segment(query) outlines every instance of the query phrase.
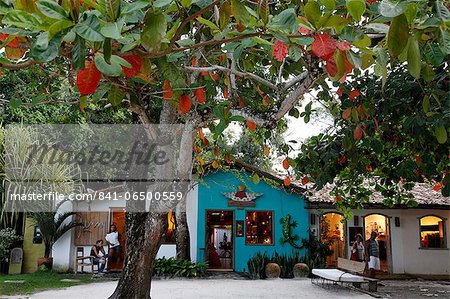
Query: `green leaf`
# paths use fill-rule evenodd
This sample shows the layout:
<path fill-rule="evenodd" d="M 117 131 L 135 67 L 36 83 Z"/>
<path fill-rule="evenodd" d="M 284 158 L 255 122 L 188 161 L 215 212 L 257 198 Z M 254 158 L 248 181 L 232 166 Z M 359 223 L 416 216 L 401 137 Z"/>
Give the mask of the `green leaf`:
<path fill-rule="evenodd" d="M 307 4 L 305 5 L 304 10 L 305 17 L 313 24 L 315 25 L 318 23 L 321 16 L 321 12 L 319 4 L 315 1 L 313 0 L 309 0 Z"/>
<path fill-rule="evenodd" d="M 416 40 L 415 36 L 410 36 L 409 40 L 408 41 L 408 51 L 407 56 L 408 70 L 411 75 L 415 78 L 417 79 L 420 77 L 421 63 L 420 51 L 417 39 Z"/>
<path fill-rule="evenodd" d="M 423 110 L 425 114 L 427 114 L 429 110 L 430 102 L 429 96 L 427 95 L 425 95 L 423 99 Z"/>
<path fill-rule="evenodd" d="M 406 9 L 407 3 L 409 2 L 400 0 L 398 1 L 386 0 L 382 0 L 379 6 L 379 11 L 382 16 L 389 17 L 395 17 L 401 15 Z"/>
<path fill-rule="evenodd" d="M 159 50 L 163 39 L 166 33 L 167 26 L 166 23 L 165 14 L 161 13 L 155 13 L 149 10 L 146 14 L 144 18 L 144 25 L 141 34 L 141 43 L 144 48 L 149 52 L 154 52 Z"/>
<path fill-rule="evenodd" d="M 290 46 L 289 49 L 289 56 L 292 60 L 296 62 L 300 60 L 303 54 L 301 48 L 297 46 Z"/>
<path fill-rule="evenodd" d="M 86 53 L 85 40 L 83 39 L 78 35 L 77 34 L 72 48 L 72 66 L 75 71 L 79 70 L 84 69 L 85 65 L 85 59 Z"/>
<path fill-rule="evenodd" d="M 335 29 L 339 35 L 347 24 L 347 20 L 338 15 L 332 15 L 323 23 L 322 27 L 325 28 L 330 28 Z"/>
<path fill-rule="evenodd" d="M 32 14 L 23 11 L 19 11 L 15 10 L 9 12 L 3 17 L 2 22 L 3 24 L 10 25 L 21 28 L 27 29 L 33 32 L 39 32 L 40 30 L 39 26 L 41 25 L 41 20 L 36 17 Z"/>
<path fill-rule="evenodd" d="M 336 6 L 336 0 L 321 0 L 322 3 L 328 11 L 332 11 Z"/>
<path fill-rule="evenodd" d="M 84 4 L 88 6 L 91 6 L 98 11 L 103 15 L 106 15 L 107 13 L 105 7 L 101 5 L 94 0 L 83 0 Z M 104 3 L 104 1 L 101 2 Z"/>
<path fill-rule="evenodd" d="M 90 14 L 85 20 L 79 23 L 74 27 L 74 31 L 79 35 L 85 39 L 89 41 L 98 42 L 105 40 L 103 36 L 100 32 L 100 24 L 98 19 L 96 15 L 92 14 Z"/>
<path fill-rule="evenodd" d="M 396 57 L 401 54 L 405 47 L 406 47 L 409 36 L 409 26 L 406 17 L 402 14 L 397 16 L 392 20 L 388 34 L 388 46 L 391 56 Z"/>
<path fill-rule="evenodd" d="M 450 33 L 442 28 L 440 28 L 441 38 L 442 46 L 443 44 L 444 48 L 445 54 L 449 55 L 450 53 Z"/>
<path fill-rule="evenodd" d="M 428 62 L 435 66 L 439 66 L 444 60 L 445 56 L 441 49 L 437 43 L 427 43 L 425 47 L 425 56 Z"/>
<path fill-rule="evenodd" d="M 50 41 L 49 39 L 48 46 L 45 48 L 40 48 L 36 41 L 32 44 L 30 52 L 30 57 L 34 59 L 37 62 L 47 62 L 51 61 L 56 58 L 58 54 L 60 49 L 60 45 L 64 36 L 64 32 L 62 31 L 56 35 Z"/>
<path fill-rule="evenodd" d="M 120 104 L 125 97 L 125 92 L 116 86 L 112 86 L 111 90 L 108 93 L 108 101 L 114 106 L 116 106 Z"/>
<path fill-rule="evenodd" d="M 105 4 L 106 12 L 107 15 L 109 20 L 114 22 L 115 21 L 116 21 L 120 14 L 120 0 L 105 0 Z"/>
<path fill-rule="evenodd" d="M 22 100 L 20 99 L 15 98 L 11 98 L 9 102 L 10 107 L 13 108 L 19 108 L 22 104 Z"/>
<path fill-rule="evenodd" d="M 219 31 L 219 27 L 217 25 L 210 21 L 201 17 L 197 17 L 197 21 L 198 21 L 203 24 L 207 25 L 208 27 L 214 31 Z"/>
<path fill-rule="evenodd" d="M 353 18 L 354 20 L 358 22 L 361 21 L 361 18 L 365 11 L 366 7 L 366 3 L 362 0 L 347 0 L 347 9 L 350 14 Z"/>
<path fill-rule="evenodd" d="M 105 95 L 111 88 L 111 83 L 107 82 L 108 83 L 100 84 L 94 93 L 92 97 L 93 102 L 95 103 L 102 99 Z"/>
<path fill-rule="evenodd" d="M 119 62 L 113 59 L 113 57 L 115 56 L 111 56 L 111 62 L 110 64 L 106 62 L 104 55 L 100 53 L 96 53 L 95 56 L 94 60 L 95 64 L 99 71 L 106 75 L 106 76 L 117 77 L 121 75 L 122 75 L 123 71 L 122 67 Z"/>
<path fill-rule="evenodd" d="M 430 65 L 426 63 L 422 63 L 421 71 L 421 75 L 424 81 L 426 82 L 430 82 L 434 80 L 436 74 L 435 73 L 433 69 Z"/>
<path fill-rule="evenodd" d="M 405 15 L 409 24 L 413 24 L 415 20 L 418 11 L 418 7 L 417 3 L 409 3 L 406 8 L 404 12 Z"/>
<path fill-rule="evenodd" d="M 229 1 L 226 1 L 222 3 L 219 10 L 219 21 L 220 29 L 224 29 L 231 21 L 231 6 Z"/>
<path fill-rule="evenodd" d="M 437 139 L 440 144 L 445 144 L 447 142 L 448 136 L 447 131 L 443 125 L 439 126 L 435 129 L 435 134 Z"/>
<path fill-rule="evenodd" d="M 239 0 L 231 0 L 231 11 L 232 11 L 235 18 L 238 23 L 241 23 L 247 26 L 251 21 L 252 17 L 251 15 L 244 4 Z"/>
<path fill-rule="evenodd" d="M 296 44 L 300 45 L 307 46 L 313 43 L 314 42 L 314 38 L 313 37 L 309 37 L 305 36 L 306 37 L 296 38 L 291 38 L 290 41 Z"/>
<path fill-rule="evenodd" d="M 62 20 L 68 20 L 69 16 L 67 12 L 59 5 L 58 6 L 58 2 L 51 0 L 38 0 L 37 5 L 38 9 L 46 16 L 53 19 Z"/>
<path fill-rule="evenodd" d="M 123 22 L 119 21 L 117 22 L 111 23 L 107 23 L 102 26 L 100 30 L 101 33 L 104 37 L 114 39 L 121 39 L 122 37 L 121 33 L 123 26 Z"/>
<path fill-rule="evenodd" d="M 49 34 L 49 39 L 53 38 L 56 34 L 64 30 L 73 26 L 74 26 L 74 23 L 72 21 L 64 20 L 58 20 L 60 21 L 53 22 L 51 26 L 50 26 L 48 30 Z"/>
<path fill-rule="evenodd" d="M 298 25 L 296 20 L 297 18 L 294 8 L 290 8 L 283 11 L 278 14 L 271 19 L 268 25 L 268 27 L 272 30 L 280 31 L 285 32 L 290 32 L 298 29 Z"/>

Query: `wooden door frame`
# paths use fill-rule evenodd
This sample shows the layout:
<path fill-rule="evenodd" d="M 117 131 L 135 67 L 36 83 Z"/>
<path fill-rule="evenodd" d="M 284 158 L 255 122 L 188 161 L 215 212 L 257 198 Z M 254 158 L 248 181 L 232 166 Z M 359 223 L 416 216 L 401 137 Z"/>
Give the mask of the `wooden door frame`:
<path fill-rule="evenodd" d="M 389 244 L 387 249 L 389 253 L 388 255 L 387 253 L 388 274 L 394 273 L 393 272 L 393 267 L 392 246 L 392 241 L 391 234 L 392 236 L 391 223 L 391 218 L 393 217 L 382 213 L 372 212 L 362 216 L 363 218 L 363 223 L 364 237 L 366 237 L 365 225 L 366 221 L 366 217 L 373 215 L 379 215 L 385 217 L 385 218 L 388 222 L 387 223 L 387 229 L 389 233 L 388 240 Z"/>
<path fill-rule="evenodd" d="M 230 240 L 231 240 L 232 244 L 232 269 L 209 269 L 208 267 L 208 270 L 215 271 L 234 271 L 235 267 L 235 249 L 236 245 L 235 240 L 235 220 L 236 214 L 234 209 L 205 209 L 204 220 L 205 226 L 204 233 L 205 255 L 205 261 L 207 261 L 208 257 L 208 233 L 207 235 L 208 222 L 207 220 L 208 212 L 232 212 L 233 218 L 231 225 L 231 230 L 232 236 Z"/>
<path fill-rule="evenodd" d="M 346 258 L 350 255 L 348 255 L 348 250 L 349 244 L 347 244 L 347 238 L 348 234 L 347 229 L 348 231 L 348 225 L 347 221 L 344 216 L 343 213 L 336 211 L 327 211 L 317 215 L 319 216 L 318 223 L 318 232 L 317 236 L 320 241 L 322 237 L 321 232 L 321 218 L 325 216 L 327 214 L 337 214 L 341 216 L 344 220 L 343 226 L 344 248 L 344 258 Z"/>

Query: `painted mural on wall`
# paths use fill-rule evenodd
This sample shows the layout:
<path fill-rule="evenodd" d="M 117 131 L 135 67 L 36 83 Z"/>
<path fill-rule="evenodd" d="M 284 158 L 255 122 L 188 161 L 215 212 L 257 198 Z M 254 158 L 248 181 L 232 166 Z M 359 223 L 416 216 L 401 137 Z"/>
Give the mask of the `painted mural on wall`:
<path fill-rule="evenodd" d="M 257 198 L 263 195 L 262 193 L 247 192 L 246 190 L 246 186 L 238 186 L 238 191 L 236 192 L 222 192 L 223 195 L 229 199 L 228 202 L 228 206 L 243 207 L 254 207 L 256 198 Z"/>

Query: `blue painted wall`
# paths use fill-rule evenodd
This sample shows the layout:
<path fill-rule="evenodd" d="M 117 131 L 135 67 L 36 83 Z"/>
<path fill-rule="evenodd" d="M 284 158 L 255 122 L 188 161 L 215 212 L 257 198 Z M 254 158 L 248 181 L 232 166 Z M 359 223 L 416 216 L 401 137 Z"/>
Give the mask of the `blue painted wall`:
<path fill-rule="evenodd" d="M 236 237 L 234 232 L 234 271 L 248 271 L 247 266 L 248 259 L 257 253 L 266 251 L 271 255 L 276 251 L 280 253 L 292 254 L 296 250 L 291 245 L 287 244 L 282 245 L 279 241 L 282 235 L 282 230 L 280 219 L 290 213 L 293 220 L 298 221 L 298 226 L 293 230 L 293 234 L 297 234 L 301 238 L 308 238 L 309 218 L 308 210 L 305 209 L 305 201 L 301 195 L 294 193 L 289 193 L 268 184 L 262 180 L 257 185 L 247 179 L 250 174 L 246 173 L 240 173 L 240 178 L 236 177 L 232 172 L 219 172 L 210 174 L 205 177 L 203 182 L 199 184 L 198 201 L 198 224 L 197 239 L 198 253 L 197 260 L 204 260 L 204 251 L 199 249 L 205 248 L 205 218 L 207 210 L 234 210 L 235 220 L 244 220 L 244 237 Z M 245 239 L 246 228 L 245 225 L 245 215 L 247 210 L 269 210 L 273 211 L 274 240 L 273 245 L 245 245 Z M 235 207 L 229 207 L 227 203 L 228 199 L 220 192 L 231 192 L 236 191 L 239 185 L 247 185 L 247 192 L 252 192 L 263 193 L 262 196 L 256 199 L 256 205 L 253 207 L 244 207 L 242 210 Z M 300 250 L 302 256 L 306 251 Z M 242 182 L 242 176 L 245 183 Z"/>

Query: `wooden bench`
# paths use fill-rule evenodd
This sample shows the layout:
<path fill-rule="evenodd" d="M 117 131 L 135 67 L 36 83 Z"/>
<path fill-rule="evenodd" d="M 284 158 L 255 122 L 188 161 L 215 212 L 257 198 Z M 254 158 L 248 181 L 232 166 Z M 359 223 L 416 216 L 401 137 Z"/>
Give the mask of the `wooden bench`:
<path fill-rule="evenodd" d="M 335 282 L 346 283 L 350 283 L 354 286 L 358 288 L 360 287 L 362 283 L 368 283 L 369 292 L 377 292 L 378 279 L 371 278 L 362 276 L 364 272 L 365 268 L 365 262 L 360 262 L 354 261 L 342 258 L 338 258 L 338 269 L 313 269 L 312 274 L 324 280 Z"/>
<path fill-rule="evenodd" d="M 94 267 L 97 266 L 97 273 L 99 269 L 99 264 L 94 264 L 94 257 L 92 256 L 85 256 L 84 253 L 84 247 L 77 247 L 76 250 L 75 262 L 74 267 L 74 273 L 77 274 L 78 272 L 78 268 L 81 267 L 81 273 L 85 272 L 84 271 L 84 267 L 90 267 L 91 272 L 93 275 L 94 271 Z"/>

